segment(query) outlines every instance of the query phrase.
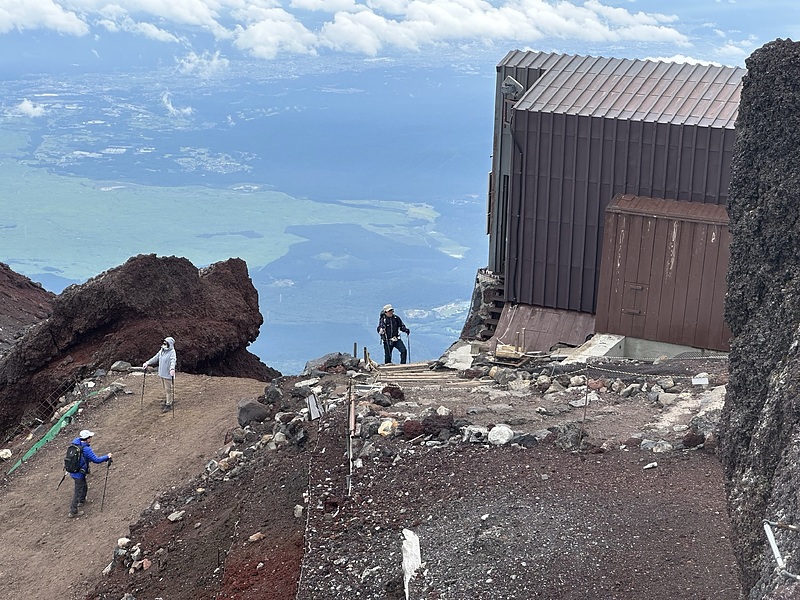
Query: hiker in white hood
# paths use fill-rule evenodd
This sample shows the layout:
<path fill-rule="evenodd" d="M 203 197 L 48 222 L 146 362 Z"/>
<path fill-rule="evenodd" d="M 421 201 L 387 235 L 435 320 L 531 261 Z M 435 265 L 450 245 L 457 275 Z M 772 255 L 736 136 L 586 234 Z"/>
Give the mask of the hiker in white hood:
<path fill-rule="evenodd" d="M 167 412 L 171 410 L 174 397 L 174 379 L 177 359 L 176 352 L 174 348 L 175 340 L 171 337 L 164 337 L 160 351 L 142 365 L 145 370 L 150 366 L 158 364 L 158 374 L 161 379 L 164 389 L 166 397 L 162 412 Z"/>

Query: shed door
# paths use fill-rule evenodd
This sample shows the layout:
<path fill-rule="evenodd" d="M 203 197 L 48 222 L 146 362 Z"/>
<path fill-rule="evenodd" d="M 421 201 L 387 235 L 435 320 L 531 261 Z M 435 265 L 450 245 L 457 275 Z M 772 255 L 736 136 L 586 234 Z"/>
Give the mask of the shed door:
<path fill-rule="evenodd" d="M 631 333 L 628 334 L 639 338 L 644 332 L 644 324 L 647 311 L 649 285 L 645 283 L 625 281 L 623 292 L 621 311 L 621 323 L 623 327 Z"/>

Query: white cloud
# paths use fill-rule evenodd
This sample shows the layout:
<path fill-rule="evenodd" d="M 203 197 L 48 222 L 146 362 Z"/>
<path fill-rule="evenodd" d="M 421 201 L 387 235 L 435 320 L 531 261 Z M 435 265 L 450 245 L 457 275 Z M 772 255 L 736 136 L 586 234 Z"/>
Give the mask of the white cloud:
<path fill-rule="evenodd" d="M 170 115 L 170 116 L 183 118 L 191 116 L 194 112 L 192 108 L 189 106 L 182 108 L 175 108 L 172 103 L 170 95 L 167 91 L 162 94 L 162 103 L 167 109 Z"/>
<path fill-rule="evenodd" d="M 141 34 L 148 38 L 158 41 L 167 42 L 179 42 L 179 39 L 174 35 L 150 23 L 142 22 L 131 22 L 129 28 L 126 30 Z"/>
<path fill-rule="evenodd" d="M 313 11 L 333 13 L 340 12 L 353 12 L 361 9 L 354 0 L 291 0 L 290 7 L 293 8 Z"/>
<path fill-rule="evenodd" d="M 89 27 L 76 13 L 65 9 L 60 2 L 53 0 L 0 0 L 0 33 L 4 33 L 14 30 L 37 29 L 49 29 L 64 34 L 82 36 L 89 33 Z"/>
<path fill-rule="evenodd" d="M 282 9 L 272 8 L 261 10 L 256 16 L 257 20 L 245 26 L 238 25 L 235 30 L 235 46 L 240 49 L 260 58 L 271 59 L 283 52 L 294 54 L 314 54 L 317 43 L 317 37 L 292 15 Z"/>
<path fill-rule="evenodd" d="M 213 54 L 207 51 L 199 55 L 193 52 L 189 53 L 178 61 L 178 70 L 185 74 L 196 74 L 202 78 L 207 79 L 226 70 L 229 65 L 229 60 L 221 56 L 219 50 Z"/>
<path fill-rule="evenodd" d="M 35 104 L 26 98 L 14 108 L 13 113 L 19 115 L 33 118 L 43 116 L 47 110 L 40 104 Z"/>
<path fill-rule="evenodd" d="M 714 66 L 718 67 L 725 66 L 720 63 L 712 61 L 706 61 L 683 55 L 674 55 L 669 57 L 648 57 L 642 60 L 668 62 L 681 63 L 697 65 Z"/>
<path fill-rule="evenodd" d="M 75 35 L 103 29 L 110 33 L 127 32 L 162 42 L 189 44 L 194 28 L 211 33 L 217 41 L 232 40 L 235 47 L 253 56 L 270 59 L 283 54 L 314 54 L 320 47 L 375 56 L 385 49 L 416 50 L 429 45 L 471 42 L 496 43 L 506 41 L 524 44 L 546 39 L 617 43 L 627 42 L 664 43 L 680 47 L 689 46 L 689 39 L 676 28 L 677 16 L 658 13 L 633 12 L 626 8 L 611 6 L 599 0 L 309 0 L 239 0 L 117 0 L 111 4 L 106 0 L 0 0 L 0 32 L 15 28 L 44 27 Z M 320 23 L 319 14 L 330 15 Z"/>

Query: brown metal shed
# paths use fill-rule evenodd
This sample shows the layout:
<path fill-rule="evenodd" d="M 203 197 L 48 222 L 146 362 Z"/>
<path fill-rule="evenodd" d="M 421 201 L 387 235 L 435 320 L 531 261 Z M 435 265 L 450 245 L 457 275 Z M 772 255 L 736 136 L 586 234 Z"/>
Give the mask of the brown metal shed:
<path fill-rule="evenodd" d="M 724 304 L 730 241 L 727 212 L 724 206 L 623 195 L 618 195 L 606 210 L 605 229 L 595 327 L 597 331 L 681 345 L 725 351 L 729 350 L 731 334 L 724 322 Z"/>
<path fill-rule="evenodd" d="M 743 68 L 511 51 L 498 67 L 493 165 L 490 189 L 490 245 L 489 268 L 504 275 L 506 302 L 589 313 L 596 312 L 606 206 L 614 196 L 623 194 L 714 205 L 726 205 Z"/>

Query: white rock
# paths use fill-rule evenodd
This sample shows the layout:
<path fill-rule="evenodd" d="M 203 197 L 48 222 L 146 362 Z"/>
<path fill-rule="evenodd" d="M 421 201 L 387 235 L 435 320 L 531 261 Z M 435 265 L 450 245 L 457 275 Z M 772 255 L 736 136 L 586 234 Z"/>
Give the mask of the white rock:
<path fill-rule="evenodd" d="M 314 378 L 305 380 L 295 383 L 294 387 L 297 388 L 307 387 L 311 387 L 319 383 L 320 379 L 318 378 Z"/>
<path fill-rule="evenodd" d="M 488 432 L 488 440 L 490 444 L 501 446 L 499 445 L 504 445 L 510 442 L 514 435 L 513 430 L 508 425 L 502 424 L 497 424 Z"/>
<path fill-rule="evenodd" d="M 175 511 L 166 518 L 172 522 L 175 522 L 180 520 L 184 517 L 185 511 Z"/>

